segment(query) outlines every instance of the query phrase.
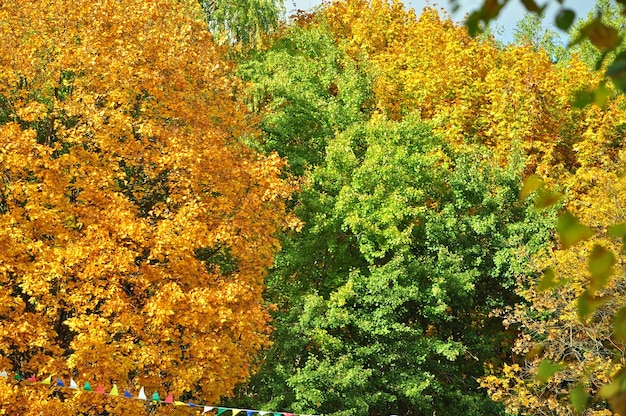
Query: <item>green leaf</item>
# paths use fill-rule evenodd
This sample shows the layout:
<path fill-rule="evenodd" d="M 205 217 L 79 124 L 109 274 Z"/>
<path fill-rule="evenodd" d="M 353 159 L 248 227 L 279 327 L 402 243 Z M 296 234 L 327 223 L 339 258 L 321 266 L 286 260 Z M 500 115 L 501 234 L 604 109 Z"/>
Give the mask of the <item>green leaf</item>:
<path fill-rule="evenodd" d="M 606 75 L 611 78 L 614 84 L 623 91 L 626 91 L 626 51 L 623 51 L 616 56 L 614 60 L 609 66 L 606 71 Z"/>
<path fill-rule="evenodd" d="M 609 397 L 608 399 L 611 409 L 615 413 L 613 414 L 622 415 L 626 414 L 626 392 L 621 388 L 619 392 Z"/>
<path fill-rule="evenodd" d="M 575 94 L 573 105 L 577 108 L 584 108 L 593 102 L 595 97 L 595 90 L 578 90 Z"/>
<path fill-rule="evenodd" d="M 607 399 L 614 396 L 615 395 L 620 392 L 620 384 L 619 379 L 608 384 L 603 385 L 598 392 L 598 395 L 600 398 Z"/>
<path fill-rule="evenodd" d="M 523 181 L 519 196 L 520 201 L 525 199 L 531 194 L 542 186 L 543 186 L 544 182 L 536 175 L 530 175 Z"/>
<path fill-rule="evenodd" d="M 626 414 L 626 396 L 625 392 L 626 388 L 626 373 L 623 367 L 613 378 L 611 383 L 603 385 L 597 393 L 600 398 L 608 400 L 612 411 L 618 414 Z"/>
<path fill-rule="evenodd" d="M 587 289 L 578 299 L 578 314 L 580 319 L 583 320 L 589 315 L 593 313 L 604 303 L 610 299 L 610 296 L 600 297 L 594 297 Z"/>
<path fill-rule="evenodd" d="M 566 366 L 562 363 L 556 363 L 546 359 L 539 364 L 538 368 L 537 379 L 543 383 L 547 382 L 549 378 Z"/>
<path fill-rule="evenodd" d="M 613 336 L 618 340 L 622 342 L 626 341 L 626 306 L 620 309 L 614 316 L 613 329 Z"/>
<path fill-rule="evenodd" d="M 484 0 L 482 11 L 482 18 L 487 24 L 491 20 L 497 18 L 500 12 L 504 5 L 499 2 L 499 0 Z"/>
<path fill-rule="evenodd" d="M 540 8 L 534 0 L 521 0 L 522 3 L 525 7 L 527 11 L 539 14 L 540 13 L 542 13 L 545 8 L 545 6 L 541 7 Z"/>
<path fill-rule="evenodd" d="M 615 258 L 612 252 L 599 245 L 595 245 L 588 259 L 588 266 L 591 273 L 591 280 L 590 289 L 592 293 L 603 288 L 608 281 L 608 279 L 613 273 L 613 266 L 615 262 Z"/>
<path fill-rule="evenodd" d="M 547 189 L 540 188 L 538 192 L 537 196 L 535 200 L 535 208 L 540 209 L 547 208 L 556 204 L 562 199 L 563 195 L 557 192 L 552 191 Z"/>
<path fill-rule="evenodd" d="M 622 248 L 622 252 L 626 253 L 626 222 L 622 223 L 613 225 L 608 228 L 608 235 L 614 238 L 621 238 L 623 242 Z"/>
<path fill-rule="evenodd" d="M 555 273 L 553 269 L 552 268 L 548 268 L 546 269 L 545 269 L 542 277 L 540 282 L 538 286 L 538 290 L 541 291 L 545 291 L 549 289 L 554 288 L 558 284 L 555 278 Z"/>
<path fill-rule="evenodd" d="M 575 12 L 569 9 L 561 9 L 557 15 L 555 19 L 555 23 L 558 28 L 564 31 L 566 31 L 570 28 L 574 21 L 576 16 Z"/>
<path fill-rule="evenodd" d="M 578 383 L 575 387 L 570 393 L 570 401 L 573 407 L 577 412 L 581 412 L 585 410 L 588 398 L 583 383 Z"/>
<path fill-rule="evenodd" d="M 624 238 L 626 235 L 626 222 L 622 222 L 624 223 L 620 223 L 609 226 L 608 231 L 608 235 L 615 238 Z"/>
<path fill-rule="evenodd" d="M 603 82 L 595 89 L 594 94 L 594 104 L 595 104 L 599 107 L 604 107 L 608 100 L 611 94 L 611 92 L 604 82 Z"/>
<path fill-rule="evenodd" d="M 597 17 L 581 29 L 581 34 L 585 37 L 590 40 L 592 44 L 601 50 L 614 50 L 621 42 L 618 32 L 615 28 L 606 25 L 601 21 L 601 17 L 599 14 Z"/>
<path fill-rule="evenodd" d="M 482 13 L 479 11 L 475 11 L 470 14 L 465 22 L 465 26 L 467 27 L 468 32 L 471 37 L 475 37 L 478 34 L 482 32 L 480 26 L 480 22 L 482 19 Z"/>
<path fill-rule="evenodd" d="M 593 231 L 589 228 L 579 223 L 577 219 L 570 213 L 567 211 L 561 214 L 557 222 L 556 227 L 558 233 L 561 240 L 561 243 L 564 249 L 566 249 L 581 241 L 588 239 L 593 235 Z"/>

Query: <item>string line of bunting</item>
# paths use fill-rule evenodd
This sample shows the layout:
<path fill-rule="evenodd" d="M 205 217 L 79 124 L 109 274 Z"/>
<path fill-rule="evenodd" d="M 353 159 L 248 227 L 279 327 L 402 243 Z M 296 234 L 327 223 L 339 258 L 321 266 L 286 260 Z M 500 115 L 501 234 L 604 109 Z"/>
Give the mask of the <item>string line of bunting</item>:
<path fill-rule="evenodd" d="M 149 401 L 144 388 L 142 386 L 137 396 L 133 396 L 127 388 L 122 395 L 115 383 L 108 394 L 99 383 L 94 390 L 89 382 L 85 382 L 81 390 L 74 379 L 70 379 L 69 385 L 59 378 L 53 379 L 52 374 L 42 380 L 38 380 L 34 375 L 24 379 L 20 373 L 16 373 L 13 379 L 19 382 L 26 381 L 26 382 L 53 386 L 60 389 L 68 389 L 117 397 L 122 397 L 126 399 L 132 399 L 181 406 L 196 407 L 202 410 L 202 415 L 212 411 L 218 416 L 227 411 L 231 411 L 233 416 L 241 413 L 250 416 L 256 414 L 262 416 L 266 415 L 271 416 L 319 416 L 317 415 L 310 415 L 296 414 L 287 412 L 269 411 L 203 405 L 190 402 L 184 402 L 175 400 L 172 393 L 168 393 L 165 399 L 161 399 L 158 390 L 154 392 Z M 0 372 L 0 377 L 8 379 L 9 375 L 5 369 Z"/>

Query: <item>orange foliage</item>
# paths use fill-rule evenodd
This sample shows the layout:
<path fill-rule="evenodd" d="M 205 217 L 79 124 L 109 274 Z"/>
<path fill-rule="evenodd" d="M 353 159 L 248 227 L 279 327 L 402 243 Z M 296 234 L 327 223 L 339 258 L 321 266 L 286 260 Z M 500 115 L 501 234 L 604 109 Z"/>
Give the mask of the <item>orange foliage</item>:
<path fill-rule="evenodd" d="M 292 190 L 280 177 L 283 163 L 277 156 L 262 157 L 239 143 L 238 138 L 253 135 L 234 97 L 237 85 L 228 74 L 229 67 L 206 29 L 197 1 L 155 0 L 7 0 L 0 7 L 0 326 L 0 369 L 41 377 L 49 374 L 107 386 L 115 382 L 122 388 L 170 391 L 177 397 L 214 402 L 248 376 L 252 355 L 267 343 L 267 315 L 261 300 L 264 273 L 279 245 L 273 235 L 284 219 L 284 200 Z M 107 399 L 91 394 L 53 396 L 44 386 L 22 387 L 0 379 L 0 414 L 146 414 L 137 401 Z M 173 410 L 162 408 L 159 415 Z"/>

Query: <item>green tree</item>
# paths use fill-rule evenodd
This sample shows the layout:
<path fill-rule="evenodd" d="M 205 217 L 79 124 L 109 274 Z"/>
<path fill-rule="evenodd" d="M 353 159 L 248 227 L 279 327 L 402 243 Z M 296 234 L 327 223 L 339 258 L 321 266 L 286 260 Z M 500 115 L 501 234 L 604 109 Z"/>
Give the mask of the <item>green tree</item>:
<path fill-rule="evenodd" d="M 477 153 L 457 154 L 444 146 L 420 121 L 412 119 L 401 123 L 385 121 L 357 125 L 333 139 L 328 145 L 326 163 L 313 172 L 306 199 L 302 197 L 299 212 L 306 211 L 311 221 L 305 226 L 298 245 L 308 251 L 283 251 L 274 272 L 296 285 L 308 282 L 302 297 L 283 318 L 283 332 L 297 356 L 279 363 L 297 411 L 342 414 L 381 414 L 389 410 L 403 414 L 461 413 L 473 415 L 500 414 L 499 408 L 479 390 L 475 379 L 483 374 L 483 363 L 503 359 L 511 333 L 506 333 L 498 319 L 489 316 L 491 309 L 515 302 L 514 276 L 527 270 L 529 257 L 548 241 L 548 219 L 531 212 L 516 201 L 521 174 L 518 164 L 502 170 Z"/>
<path fill-rule="evenodd" d="M 226 39 L 245 43 L 245 44 L 256 43 L 264 33 L 270 32 L 278 28 L 280 20 L 284 11 L 283 0 L 200 0 L 207 17 L 210 30 L 219 38 L 226 37 Z"/>
<path fill-rule="evenodd" d="M 597 68 L 599 64 L 604 61 L 603 52 L 596 47 L 589 39 L 585 38 L 583 33 L 586 27 L 591 24 L 598 15 L 600 16 L 600 21 L 608 27 L 612 27 L 618 30 L 619 33 L 626 33 L 626 18 L 622 15 L 620 7 L 612 0 L 597 0 L 595 9 L 591 10 L 586 17 L 578 19 L 572 26 L 569 31 L 569 42 L 572 46 L 572 52 L 576 52 L 582 60 L 586 62 L 590 68 Z M 624 45 L 621 44 L 611 51 L 608 51 L 607 60 L 610 61 L 614 60 L 620 52 L 624 50 Z"/>
<path fill-rule="evenodd" d="M 323 163 L 328 138 L 356 122 L 368 119 L 372 110 L 372 77 L 368 72 L 365 63 L 359 63 L 346 58 L 337 46 L 334 37 L 322 22 L 308 25 L 305 17 L 301 22 L 292 26 L 266 50 L 254 50 L 241 62 L 238 73 L 243 79 L 251 84 L 248 100 L 249 105 L 257 113 L 264 115 L 259 125 L 264 133 L 261 146 L 266 150 L 275 151 L 289 160 L 291 172 L 298 176 Z"/>
<path fill-rule="evenodd" d="M 300 193 L 294 197 L 292 208 L 299 218 L 307 225 L 301 234 L 290 231 L 282 235 L 281 245 L 285 256 L 276 259 L 273 271 L 267 278 L 267 299 L 278 307 L 273 316 L 273 347 L 259 359 L 264 363 L 260 370 L 246 385 L 242 386 L 233 404 L 272 408 L 289 408 L 296 399 L 294 392 L 286 382 L 293 375 L 294 367 L 306 361 L 306 352 L 297 330 L 293 326 L 302 310 L 304 296 L 314 292 L 327 296 L 342 283 L 358 255 L 354 241 L 341 228 L 341 223 L 327 215 L 332 209 L 333 199 L 320 194 L 312 176 L 312 171 L 325 163 L 327 145 L 334 135 L 370 118 L 372 111 L 372 76 L 367 70 L 367 62 L 357 62 L 346 57 L 340 51 L 331 32 L 314 15 L 302 15 L 298 21 L 290 27 L 264 51 L 255 50 L 246 55 L 239 68 L 239 75 L 250 84 L 248 102 L 250 107 L 263 116 L 260 125 L 264 133 L 261 137 L 260 147 L 266 151 L 275 151 L 288 159 L 291 173 L 302 178 L 304 186 Z M 316 232 L 323 234 L 323 239 L 314 238 Z"/>
<path fill-rule="evenodd" d="M 563 44 L 561 34 L 551 29 L 544 28 L 542 24 L 543 16 L 532 14 L 528 14 L 521 19 L 514 30 L 514 43 L 519 44 L 530 43 L 536 50 L 543 49 L 551 57 L 554 62 L 566 62 L 570 56 L 570 52 Z"/>
<path fill-rule="evenodd" d="M 368 61 L 377 51 L 359 52 L 357 42 L 331 34 L 318 16 L 304 16 L 264 50 L 247 54 L 239 72 L 251 83 L 249 105 L 262 116 L 262 147 L 288 157 L 293 174 L 302 175 L 302 191 L 294 202 L 293 211 L 305 223 L 301 233 L 284 234 L 282 249 L 268 278 L 267 300 L 275 304 L 273 346 L 262 358 L 261 370 L 239 391 L 237 406 L 284 408 L 294 411 L 346 414 L 381 414 L 393 409 L 406 415 L 459 412 L 476 415 L 502 413 L 502 407 L 492 402 L 475 381 L 484 374 L 484 363 L 505 361 L 516 330 L 505 331 L 500 319 L 489 316 L 491 309 L 515 303 L 515 275 L 529 273 L 529 256 L 547 243 L 551 219 L 528 210 L 517 198 L 523 163 L 519 156 L 502 169 L 483 155 L 491 153 L 470 136 L 463 151 L 452 149 L 413 113 L 403 122 L 393 122 L 372 111 L 377 100 L 374 86 L 382 70 Z M 349 57 L 343 51 L 346 45 L 355 46 Z"/>

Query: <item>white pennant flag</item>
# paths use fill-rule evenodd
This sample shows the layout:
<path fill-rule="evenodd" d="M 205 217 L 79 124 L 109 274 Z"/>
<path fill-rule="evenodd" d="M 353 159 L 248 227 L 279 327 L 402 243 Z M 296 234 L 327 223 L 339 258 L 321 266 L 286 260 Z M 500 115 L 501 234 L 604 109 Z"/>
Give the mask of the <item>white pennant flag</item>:
<path fill-rule="evenodd" d="M 215 408 L 211 406 L 204 406 L 204 407 L 202 415 L 206 414 L 206 413 L 211 411 Z"/>
<path fill-rule="evenodd" d="M 74 389 L 76 390 L 78 389 L 78 385 L 77 384 L 73 379 L 73 377 L 70 382 L 70 386 L 69 387 L 70 389 Z"/>
<path fill-rule="evenodd" d="M 0 377 L 7 378 L 8 378 L 8 374 L 7 374 L 6 370 L 2 370 L 4 371 L 0 372 Z"/>
<path fill-rule="evenodd" d="M 144 387 L 141 387 L 140 391 L 137 397 L 140 400 L 147 400 L 146 393 L 145 395 Z"/>

